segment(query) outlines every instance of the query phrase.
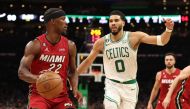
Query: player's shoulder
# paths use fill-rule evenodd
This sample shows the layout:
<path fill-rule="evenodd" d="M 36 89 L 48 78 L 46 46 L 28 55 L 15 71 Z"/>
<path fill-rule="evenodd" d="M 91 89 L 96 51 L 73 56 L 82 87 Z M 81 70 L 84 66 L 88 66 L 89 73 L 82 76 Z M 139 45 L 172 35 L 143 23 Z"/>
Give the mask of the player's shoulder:
<path fill-rule="evenodd" d="M 70 40 L 68 40 L 68 46 L 70 55 L 71 54 L 73 54 L 73 52 L 76 52 L 76 45 L 74 41 Z"/>
<path fill-rule="evenodd" d="M 158 71 L 157 74 L 157 75 L 161 75 L 162 73 L 162 71 Z"/>
<path fill-rule="evenodd" d="M 105 40 L 105 38 L 103 37 L 98 40 L 100 42 L 104 42 Z"/>
<path fill-rule="evenodd" d="M 103 37 L 99 39 L 94 43 L 94 46 L 97 46 L 101 48 L 105 46 L 104 45 L 105 39 Z"/>
<path fill-rule="evenodd" d="M 188 66 L 183 69 L 186 69 L 190 71 L 190 65 L 188 65 Z"/>
<path fill-rule="evenodd" d="M 103 44 L 105 39 L 103 38 L 105 37 L 101 37 L 101 38 L 95 41 L 94 45 L 96 45 L 101 44 L 99 45 Z"/>
<path fill-rule="evenodd" d="M 157 73 L 158 75 L 162 75 L 166 74 L 166 69 L 161 69 L 163 70 L 159 70 Z"/>
<path fill-rule="evenodd" d="M 35 54 L 39 54 L 40 52 L 40 48 L 41 50 L 40 45 L 40 41 L 36 39 L 30 41 L 26 44 L 25 51 L 26 52 L 30 54 L 30 53 Z"/>
<path fill-rule="evenodd" d="M 186 72 L 190 73 L 190 65 L 186 66 L 183 70 L 182 68 L 181 72 Z"/>
<path fill-rule="evenodd" d="M 70 40 L 68 40 L 68 44 L 72 46 L 75 46 L 76 45 L 74 41 Z"/>
<path fill-rule="evenodd" d="M 104 38 L 103 37 L 99 39 L 94 43 L 93 47 L 93 50 L 102 51 L 104 47 Z"/>
<path fill-rule="evenodd" d="M 159 81 L 160 81 L 162 73 L 161 71 L 158 71 L 156 75 L 156 79 Z"/>
<path fill-rule="evenodd" d="M 160 76 L 163 75 L 164 70 L 159 70 L 161 71 L 157 71 L 156 76 Z"/>
<path fill-rule="evenodd" d="M 44 41 L 42 40 L 46 40 L 45 39 L 46 34 L 42 34 L 38 36 L 34 39 L 28 42 L 26 46 L 40 46 L 40 44 Z"/>
<path fill-rule="evenodd" d="M 38 47 L 39 46 L 40 48 L 40 41 L 37 39 L 36 39 L 29 41 L 26 45 L 26 47 L 30 47 L 28 48 L 33 47 Z"/>

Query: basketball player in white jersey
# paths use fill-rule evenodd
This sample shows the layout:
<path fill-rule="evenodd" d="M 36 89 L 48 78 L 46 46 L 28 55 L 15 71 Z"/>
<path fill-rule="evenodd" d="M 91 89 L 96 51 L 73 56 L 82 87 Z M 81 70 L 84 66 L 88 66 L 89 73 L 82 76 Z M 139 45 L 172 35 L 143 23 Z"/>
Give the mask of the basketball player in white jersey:
<path fill-rule="evenodd" d="M 156 45 L 163 46 L 169 42 L 172 31 L 174 26 L 174 22 L 170 19 L 166 19 L 165 22 L 166 30 L 160 35 L 155 36 L 151 36 L 143 32 L 137 31 L 139 32 L 134 32 L 124 31 L 123 28 L 125 25 L 125 15 L 121 12 L 117 10 L 115 10 L 110 13 L 109 23 L 109 27 L 111 31 L 111 33 L 106 35 L 95 42 L 95 43 L 92 50 L 87 58 L 78 66 L 77 70 L 80 74 L 86 71 L 88 67 L 92 64 L 96 57 L 100 52 L 103 52 L 103 60 L 106 79 L 105 82 L 105 88 L 104 103 L 105 109 L 135 109 L 138 98 L 138 85 L 136 80 L 137 66 L 137 51 L 140 44 L 143 43 Z"/>

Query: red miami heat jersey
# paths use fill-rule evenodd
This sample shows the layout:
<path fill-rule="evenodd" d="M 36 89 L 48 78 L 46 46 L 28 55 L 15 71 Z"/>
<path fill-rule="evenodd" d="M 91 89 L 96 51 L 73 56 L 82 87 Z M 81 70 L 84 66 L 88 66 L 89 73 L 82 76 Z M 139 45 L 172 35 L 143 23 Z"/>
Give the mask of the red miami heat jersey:
<path fill-rule="evenodd" d="M 160 89 L 159 100 L 158 98 L 159 102 L 162 102 L 164 99 L 169 89 L 171 84 L 176 77 L 180 74 L 180 70 L 176 68 L 175 72 L 170 74 L 166 72 L 166 70 L 165 69 L 161 71 L 161 78 L 160 82 L 161 84 Z"/>
<path fill-rule="evenodd" d="M 172 104 L 176 106 L 172 108 L 177 109 L 190 109 L 190 76 L 189 78 L 181 82 L 183 83 L 180 83 L 180 87 L 177 87 L 177 93 L 175 93 L 175 104 Z"/>
<path fill-rule="evenodd" d="M 55 72 L 59 72 L 59 74 L 63 80 L 64 86 L 64 92 L 61 94 L 66 94 L 67 92 L 66 86 L 67 76 L 68 67 L 69 59 L 68 39 L 62 36 L 60 40 L 57 44 L 53 45 L 46 39 L 46 34 L 42 34 L 42 35 L 37 37 L 37 41 L 38 39 L 40 41 L 41 51 L 38 57 L 32 63 L 31 68 L 31 72 L 34 74 L 39 75 L 39 72 L 43 70 L 50 70 Z M 32 84 L 31 90 L 32 92 L 36 92 L 36 85 L 34 84 Z"/>

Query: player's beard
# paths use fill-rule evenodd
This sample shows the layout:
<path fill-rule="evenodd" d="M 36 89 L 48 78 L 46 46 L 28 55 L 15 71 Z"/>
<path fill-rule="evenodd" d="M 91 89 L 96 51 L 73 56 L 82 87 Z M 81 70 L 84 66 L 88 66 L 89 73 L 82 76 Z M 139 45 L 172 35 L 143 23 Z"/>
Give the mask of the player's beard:
<path fill-rule="evenodd" d="M 170 69 L 174 67 L 173 65 L 171 66 L 165 66 L 168 68 L 166 69 Z"/>
<path fill-rule="evenodd" d="M 122 27 L 123 26 L 119 26 L 116 32 L 110 32 L 114 35 L 116 35 L 121 31 Z"/>

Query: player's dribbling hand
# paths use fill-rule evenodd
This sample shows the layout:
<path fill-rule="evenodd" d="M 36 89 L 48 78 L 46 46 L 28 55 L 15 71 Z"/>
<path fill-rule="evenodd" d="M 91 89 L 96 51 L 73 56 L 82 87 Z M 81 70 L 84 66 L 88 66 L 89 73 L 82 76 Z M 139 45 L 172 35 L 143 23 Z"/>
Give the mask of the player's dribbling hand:
<path fill-rule="evenodd" d="M 165 109 L 167 108 L 170 102 L 170 98 L 168 97 L 166 97 L 162 103 L 162 105 L 164 108 Z"/>
<path fill-rule="evenodd" d="M 50 70 L 43 70 L 41 71 L 40 71 L 38 75 L 35 75 L 35 79 L 36 81 L 40 78 L 41 74 L 45 73 L 46 72 Z"/>
<path fill-rule="evenodd" d="M 43 70 L 39 72 L 38 78 L 40 78 L 41 74 L 45 73 L 46 72 L 51 71 L 49 70 Z"/>
<path fill-rule="evenodd" d="M 163 20 L 165 23 L 166 28 L 170 30 L 173 30 L 174 26 L 174 22 L 170 19 L 163 19 Z"/>
<path fill-rule="evenodd" d="M 39 72 L 40 75 L 46 72 L 51 71 L 49 70 L 43 70 Z"/>
<path fill-rule="evenodd" d="M 81 93 L 77 90 L 76 90 L 74 91 L 73 91 L 75 99 L 76 97 L 77 99 L 79 104 L 82 104 L 83 100 L 83 97 Z"/>
<path fill-rule="evenodd" d="M 153 108 L 152 104 L 148 103 L 147 109 L 153 109 Z"/>

